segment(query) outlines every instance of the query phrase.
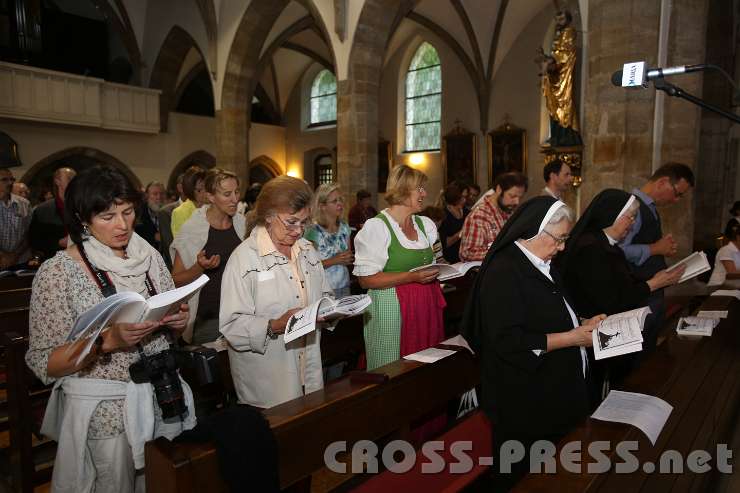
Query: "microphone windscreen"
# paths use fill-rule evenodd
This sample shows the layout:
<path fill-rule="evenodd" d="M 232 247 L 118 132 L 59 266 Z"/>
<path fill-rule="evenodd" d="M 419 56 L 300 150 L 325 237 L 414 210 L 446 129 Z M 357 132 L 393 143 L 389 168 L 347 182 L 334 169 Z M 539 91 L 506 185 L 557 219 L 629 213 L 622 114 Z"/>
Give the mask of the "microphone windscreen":
<path fill-rule="evenodd" d="M 615 86 L 621 87 L 622 85 L 623 70 L 619 70 L 615 72 L 614 72 L 611 78 L 611 83 Z"/>

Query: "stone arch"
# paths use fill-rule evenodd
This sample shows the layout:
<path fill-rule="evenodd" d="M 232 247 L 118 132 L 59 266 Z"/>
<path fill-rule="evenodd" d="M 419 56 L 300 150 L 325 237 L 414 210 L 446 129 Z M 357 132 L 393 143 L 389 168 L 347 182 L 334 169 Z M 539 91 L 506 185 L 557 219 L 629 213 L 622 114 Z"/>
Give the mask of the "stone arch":
<path fill-rule="evenodd" d="M 229 50 L 223 80 L 220 110 L 216 111 L 218 160 L 224 167 L 234 170 L 240 177 L 247 177 L 249 149 L 248 134 L 251 121 L 251 101 L 257 83 L 262 48 L 274 24 L 290 0 L 274 0 L 267 2 L 250 2 L 240 22 Z M 296 0 L 307 9 L 316 26 L 324 35 L 324 39 L 329 39 L 323 20 L 312 1 L 308 0 Z M 333 62 L 335 57 L 331 43 L 327 43 Z"/>
<path fill-rule="evenodd" d="M 78 172 L 89 167 L 99 164 L 109 165 L 123 172 L 137 188 L 141 188 L 142 184 L 138 177 L 131 171 L 130 167 L 113 156 L 98 149 L 86 147 L 70 147 L 53 153 L 34 164 L 22 177 L 21 181 L 25 183 L 33 190 L 41 191 L 45 188 L 51 189 L 52 175 L 56 169 L 64 166 L 72 168 Z"/>
<path fill-rule="evenodd" d="M 198 150 L 191 153 L 181 159 L 171 172 L 167 182 L 167 190 L 175 190 L 176 186 L 177 177 L 189 167 L 193 165 L 198 165 L 204 168 L 209 169 L 213 168 L 216 163 L 216 159 L 210 152 L 203 150 Z"/>
<path fill-rule="evenodd" d="M 177 80 L 183 63 L 191 48 L 195 48 L 200 55 L 202 60 L 206 60 L 200 48 L 191 35 L 178 25 L 173 25 L 161 46 L 150 77 L 149 87 L 161 90 L 160 103 L 160 126 L 162 131 L 167 131 L 168 116 L 177 103 Z"/>
<path fill-rule="evenodd" d="M 251 184 L 258 181 L 263 183 L 269 179 L 282 175 L 284 173 L 281 167 L 271 158 L 265 155 L 261 155 L 250 161 L 248 171 L 248 183 Z"/>

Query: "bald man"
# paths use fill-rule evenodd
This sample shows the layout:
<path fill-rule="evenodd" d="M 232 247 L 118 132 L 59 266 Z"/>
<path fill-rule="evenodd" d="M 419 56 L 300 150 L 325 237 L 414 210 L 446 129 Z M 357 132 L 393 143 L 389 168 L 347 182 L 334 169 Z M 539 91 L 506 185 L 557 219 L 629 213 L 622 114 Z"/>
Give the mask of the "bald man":
<path fill-rule="evenodd" d="M 30 200 L 30 189 L 26 184 L 22 182 L 17 181 L 13 184 L 12 193 L 22 197 L 26 199 L 26 200 Z"/>
<path fill-rule="evenodd" d="M 64 200 L 64 194 L 69 183 L 76 174 L 74 170 L 68 167 L 61 167 L 56 170 L 53 176 L 53 189 L 54 197 L 37 206 L 34 210 L 30 230 L 30 240 L 33 250 L 41 253 L 44 259 L 51 258 L 57 251 L 67 247 L 67 233 L 63 222 Z"/>

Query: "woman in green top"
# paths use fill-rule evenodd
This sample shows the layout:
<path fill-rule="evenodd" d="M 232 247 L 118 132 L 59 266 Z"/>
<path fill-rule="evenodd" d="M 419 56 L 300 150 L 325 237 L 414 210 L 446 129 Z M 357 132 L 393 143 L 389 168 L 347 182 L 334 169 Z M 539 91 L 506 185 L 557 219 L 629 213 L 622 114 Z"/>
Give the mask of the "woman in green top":
<path fill-rule="evenodd" d="M 434 263 L 433 245 L 439 236 L 432 219 L 416 215 L 422 210 L 427 193 L 424 187 L 428 178 L 421 172 L 405 165 L 394 167 L 389 176 L 385 198 L 389 206 L 375 217 L 367 221 L 355 238 L 355 267 L 353 272 L 358 278 L 361 286 L 368 289 L 373 302 L 366 313 L 364 334 L 368 371 L 389 363 L 404 356 L 434 345 L 442 341 L 444 336 L 443 311 L 445 304 L 437 278 L 438 269 L 433 268 L 410 272 L 413 268 Z"/>

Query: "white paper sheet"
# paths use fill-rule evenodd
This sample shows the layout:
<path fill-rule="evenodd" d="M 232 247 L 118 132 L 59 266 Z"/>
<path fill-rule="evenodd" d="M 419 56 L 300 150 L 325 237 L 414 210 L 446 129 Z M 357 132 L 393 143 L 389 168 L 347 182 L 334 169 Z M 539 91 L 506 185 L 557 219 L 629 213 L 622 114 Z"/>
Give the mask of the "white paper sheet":
<path fill-rule="evenodd" d="M 427 349 L 402 357 L 407 360 L 418 361 L 424 363 L 433 363 L 442 359 L 450 355 L 455 354 L 456 351 L 443 349 L 433 348 L 427 348 Z"/>
<path fill-rule="evenodd" d="M 739 300 L 740 300 L 740 290 L 726 290 L 720 289 L 713 292 L 712 292 L 710 296 L 722 296 L 733 297 Z"/>
<path fill-rule="evenodd" d="M 654 446 L 657 441 L 658 437 L 673 409 L 671 405 L 659 398 L 643 394 L 612 390 L 591 417 L 599 420 L 623 423 L 632 425 L 640 429 L 649 439 Z"/>
<path fill-rule="evenodd" d="M 443 345 L 456 346 L 463 347 L 468 350 L 471 354 L 475 354 L 473 350 L 470 347 L 465 338 L 461 335 L 457 335 L 453 337 L 439 343 Z"/>

